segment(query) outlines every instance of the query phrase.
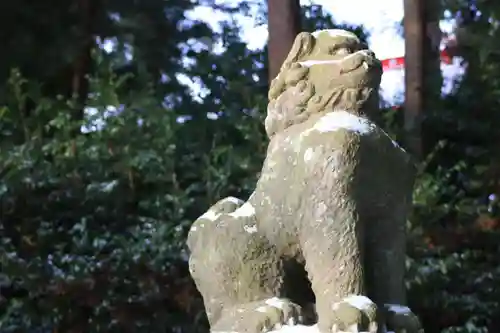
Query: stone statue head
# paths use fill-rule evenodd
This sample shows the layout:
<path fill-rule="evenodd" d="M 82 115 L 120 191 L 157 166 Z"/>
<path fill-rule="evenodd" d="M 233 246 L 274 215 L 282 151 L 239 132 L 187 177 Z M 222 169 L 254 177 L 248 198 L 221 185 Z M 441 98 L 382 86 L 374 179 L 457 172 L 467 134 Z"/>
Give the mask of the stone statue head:
<path fill-rule="evenodd" d="M 269 137 L 284 130 L 292 125 L 303 122 L 315 114 L 338 110 L 348 111 L 357 114 L 363 114 L 368 116 L 378 108 L 378 89 L 381 81 L 382 69 L 381 63 L 367 47 L 355 34 L 342 30 L 323 30 L 312 33 L 303 32 L 297 36 L 290 52 L 283 64 L 279 74 L 271 83 L 269 94 L 269 101 L 268 112 L 265 122 L 266 131 Z"/>

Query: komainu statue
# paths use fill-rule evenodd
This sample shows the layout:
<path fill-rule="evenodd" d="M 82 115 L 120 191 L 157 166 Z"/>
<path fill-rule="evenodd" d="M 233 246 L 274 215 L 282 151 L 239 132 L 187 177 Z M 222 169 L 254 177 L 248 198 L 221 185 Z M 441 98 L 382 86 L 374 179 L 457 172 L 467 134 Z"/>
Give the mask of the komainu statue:
<path fill-rule="evenodd" d="M 378 90 L 382 73 L 381 63 L 354 34 L 341 30 L 325 30 L 299 34 L 279 74 L 271 83 L 265 128 L 270 141 L 262 171 L 254 192 L 246 202 L 232 197 L 220 200 L 194 222 L 188 236 L 190 271 L 203 298 L 212 332 L 266 332 L 288 329 L 292 326 L 323 333 L 332 332 L 423 332 L 417 318 L 405 305 L 405 290 L 403 278 L 405 271 L 405 224 L 411 200 L 415 169 L 410 157 L 374 122 L 378 111 Z M 315 305 L 315 313 L 309 314 L 310 303 Z"/>

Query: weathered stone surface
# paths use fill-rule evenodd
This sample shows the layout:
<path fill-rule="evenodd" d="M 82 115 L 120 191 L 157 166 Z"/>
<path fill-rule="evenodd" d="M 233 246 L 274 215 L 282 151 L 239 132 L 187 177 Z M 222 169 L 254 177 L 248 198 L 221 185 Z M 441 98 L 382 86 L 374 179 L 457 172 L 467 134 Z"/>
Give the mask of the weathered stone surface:
<path fill-rule="evenodd" d="M 264 125 L 270 140 L 266 158 L 255 191 L 246 202 L 231 197 L 221 200 L 194 222 L 188 237 L 191 273 L 202 295 L 213 332 L 268 332 L 286 325 L 282 330 L 290 330 L 289 326 L 304 324 L 308 331 L 332 332 L 383 331 L 385 325 L 410 333 L 419 332 L 418 319 L 409 311 L 388 311 L 384 304 L 404 304 L 405 236 L 406 215 L 410 207 L 414 175 L 414 168 L 409 156 L 374 122 L 378 109 L 378 90 L 382 71 L 380 63 L 355 35 L 340 29 L 299 34 L 289 55 L 270 87 L 268 113 Z M 306 310 L 315 302 L 315 313 Z"/>

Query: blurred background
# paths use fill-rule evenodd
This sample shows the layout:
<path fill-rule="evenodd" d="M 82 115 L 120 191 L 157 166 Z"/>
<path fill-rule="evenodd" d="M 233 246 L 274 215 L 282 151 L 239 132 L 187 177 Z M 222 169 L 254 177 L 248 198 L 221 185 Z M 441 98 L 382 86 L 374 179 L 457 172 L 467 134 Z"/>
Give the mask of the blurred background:
<path fill-rule="evenodd" d="M 263 128 L 269 80 L 275 76 L 297 32 L 331 28 L 350 29 L 367 41 L 384 63 L 380 124 L 419 160 L 419 173 L 414 192 L 414 209 L 408 221 L 407 286 L 410 306 L 421 318 L 427 333 L 500 332 L 500 236 L 498 196 L 500 192 L 500 3 L 486 0 L 352 0 L 348 1 L 246 0 L 64 0 L 42 1 L 20 0 L 0 3 L 0 332 L 59 333 L 128 332 L 209 332 L 203 306 L 187 270 L 185 239 L 190 224 L 218 199 L 230 195 L 246 199 L 252 191 L 268 145 Z"/>

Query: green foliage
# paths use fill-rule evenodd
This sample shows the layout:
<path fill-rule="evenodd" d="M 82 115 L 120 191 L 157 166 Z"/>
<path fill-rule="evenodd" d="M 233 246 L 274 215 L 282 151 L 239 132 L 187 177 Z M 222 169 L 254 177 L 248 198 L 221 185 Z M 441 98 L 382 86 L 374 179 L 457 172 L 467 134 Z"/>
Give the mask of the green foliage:
<path fill-rule="evenodd" d="M 420 174 L 414 194 L 414 210 L 410 222 L 411 235 L 408 250 L 408 284 L 410 306 L 420 314 L 427 332 L 492 332 L 500 307 L 500 293 L 495 287 L 499 283 L 500 253 L 497 243 L 500 236 L 498 228 L 498 217 L 485 205 L 460 193 L 451 180 L 456 169 L 461 169 L 459 165 L 451 169 L 439 168 L 431 173 L 427 171 Z"/>
<path fill-rule="evenodd" d="M 169 328 L 182 318 L 176 312 L 175 285 L 186 279 L 186 272 L 178 272 L 172 264 L 180 259 L 184 226 L 190 223 L 184 213 L 196 204 L 188 192 L 177 188 L 176 172 L 185 161 L 181 158 L 175 137 L 178 130 L 174 115 L 158 105 L 149 92 L 135 93 L 121 105 L 123 109 L 118 117 L 108 118 L 102 130 L 83 135 L 73 135 L 82 124 L 71 119 L 68 115 L 71 107 L 67 101 L 41 100 L 39 112 L 53 115 L 44 123 L 31 122 L 25 129 L 23 144 L 4 146 L 0 153 L 1 189 L 2 270 L 11 278 L 16 278 L 15 286 L 28 292 L 23 301 L 12 301 L 6 304 L 0 324 L 2 332 L 27 331 L 35 327 L 47 328 L 56 327 L 63 331 L 73 331 L 77 326 L 89 332 L 124 331 L 124 325 L 151 331 Z M 3 108 L 2 123 L 15 122 L 16 108 L 26 96 L 19 80 L 13 82 L 12 90 L 20 91 L 19 98 Z M 151 314 L 147 318 L 133 311 L 138 308 Z M 93 104 L 110 106 L 98 96 Z M 51 133 L 50 137 L 44 137 L 40 132 Z M 102 116 L 105 108 L 101 107 L 98 114 Z"/>
<path fill-rule="evenodd" d="M 409 247 L 409 254 L 411 258 L 409 286 L 411 303 L 421 315 L 427 332 L 497 332 L 500 328 L 500 293 L 496 287 L 500 282 L 500 253 L 498 245 L 500 234 L 497 197 L 499 193 L 498 141 L 500 134 L 498 128 L 499 116 L 498 112 L 499 70 L 496 51 L 492 49 L 500 37 L 497 27 L 500 6 L 477 0 L 476 5 L 481 14 L 461 29 L 460 47 L 459 51 L 468 69 L 453 94 L 442 98 L 435 109 L 427 111 L 424 130 L 424 140 L 429 147 L 435 147 L 434 151 L 421 167 L 422 173 L 415 191 L 415 207 L 412 219 L 413 242 Z M 454 14 L 468 14 L 470 3 L 461 1 L 446 1 L 444 6 Z"/>

